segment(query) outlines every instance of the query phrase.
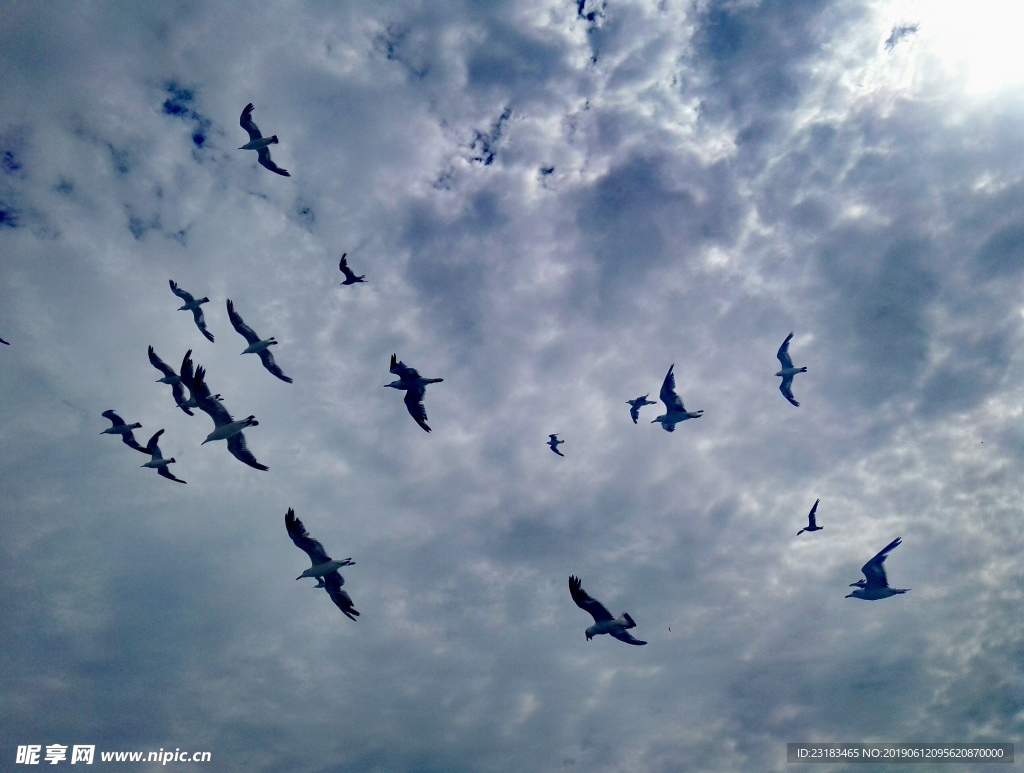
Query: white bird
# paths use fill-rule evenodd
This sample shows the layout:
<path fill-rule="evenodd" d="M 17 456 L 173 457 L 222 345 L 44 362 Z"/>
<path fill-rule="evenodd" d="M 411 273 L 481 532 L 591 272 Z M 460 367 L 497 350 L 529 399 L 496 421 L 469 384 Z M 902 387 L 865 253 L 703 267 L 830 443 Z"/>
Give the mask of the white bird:
<path fill-rule="evenodd" d="M 400 379 L 383 386 L 406 391 L 404 401 L 409 413 L 420 427 L 429 433 L 431 429 L 426 423 L 427 417 L 423 403 L 426 385 L 443 382 L 443 378 L 430 379 L 421 377 L 417 370 L 407 366 L 402 362 L 397 360 L 397 355 L 393 354 L 391 359 L 390 372 L 397 375 Z"/>
<path fill-rule="evenodd" d="M 250 141 L 238 149 L 254 150 L 258 151 L 258 160 L 260 164 L 269 170 L 283 176 L 291 176 L 288 171 L 278 166 L 272 161 L 268 145 L 280 143 L 276 134 L 265 139 L 252 119 L 253 104 L 249 103 L 242 112 L 240 118 L 240 126 L 249 133 Z"/>
<path fill-rule="evenodd" d="M 646 405 L 655 405 L 657 401 L 651 401 L 647 400 L 649 393 L 632 400 L 627 400 L 627 404 L 631 405 L 630 414 L 634 424 L 638 424 L 639 410 Z"/>
<path fill-rule="evenodd" d="M 193 415 L 189 408 L 194 406 L 185 406 L 184 387 L 182 381 L 181 375 L 168 366 L 155 352 L 153 346 L 149 346 L 148 350 L 149 360 L 154 367 L 164 374 L 162 378 L 157 380 L 157 383 L 169 384 L 172 389 L 172 394 L 176 405 L 189 415 Z M 188 358 L 192 350 L 189 350 L 185 357 Z"/>
<path fill-rule="evenodd" d="M 811 532 L 823 529 L 823 527 L 817 525 L 815 517 L 817 507 L 820 501 L 818 498 L 812 507 L 808 515 L 809 525 L 801 530 L 797 533 L 797 537 L 804 532 L 809 531 Z"/>
<path fill-rule="evenodd" d="M 214 421 L 216 427 L 201 444 L 218 440 L 227 440 L 228 451 L 242 462 L 256 469 L 266 471 L 268 467 L 259 463 L 247 447 L 242 430 L 252 426 L 258 426 L 258 422 L 252 414 L 244 419 L 235 421 L 227 410 L 218 399 L 212 396 L 205 382 L 205 369 L 201 366 L 197 368 L 193 382 L 193 393 L 200 409 L 207 413 Z"/>
<path fill-rule="evenodd" d="M 558 439 L 557 434 L 550 434 L 548 444 L 553 452 L 558 455 L 564 457 L 564 455 L 558 450 L 557 446 L 566 442 Z"/>
<path fill-rule="evenodd" d="M 230 320 L 235 330 L 246 339 L 249 345 L 241 354 L 252 353 L 257 353 L 262 361 L 265 368 L 274 375 L 286 383 L 292 383 L 293 379 L 285 375 L 274 359 L 268 347 L 279 343 L 273 337 L 262 339 L 246 324 L 235 310 L 232 301 L 227 299 L 227 309 Z"/>
<path fill-rule="evenodd" d="M 901 544 L 901 538 L 897 537 L 864 565 L 861 569 L 866 578 L 853 583 L 849 586 L 859 588 L 845 597 L 866 600 L 877 600 L 908 592 L 911 589 L 895 589 L 889 587 L 883 563 L 890 552 Z"/>
<path fill-rule="evenodd" d="M 339 270 L 344 274 L 345 280 L 340 284 L 345 285 L 349 285 L 362 282 L 365 282 L 365 275 L 358 276 L 348 267 L 347 258 L 347 253 L 344 253 L 340 259 Z"/>
<path fill-rule="evenodd" d="M 591 640 L 595 635 L 608 634 L 619 640 L 632 645 L 644 645 L 648 643 L 635 638 L 626 631 L 636 626 L 629 613 L 624 613 L 618 618 L 614 618 L 604 605 L 590 596 L 581 588 L 581 580 L 573 575 L 569 577 L 569 588 L 572 597 L 577 606 L 591 614 L 596 622 L 586 630 L 586 640 Z"/>
<path fill-rule="evenodd" d="M 782 381 L 780 384 L 780 390 L 784 397 L 794 406 L 799 407 L 799 404 L 794 397 L 791 387 L 794 375 L 798 373 L 807 372 L 807 367 L 794 367 L 793 363 L 788 351 L 789 343 L 795 333 L 791 332 L 786 338 L 777 353 L 777 357 L 782 365 L 782 369 L 774 375 L 782 377 Z"/>
<path fill-rule="evenodd" d="M 189 293 L 181 289 L 173 280 L 169 280 L 169 284 L 172 292 L 184 301 L 184 305 L 177 310 L 182 311 L 192 311 L 195 322 L 200 331 L 210 342 L 214 342 L 214 336 L 208 331 L 201 305 L 210 301 L 208 297 L 204 297 L 200 299 L 196 299 Z"/>
<path fill-rule="evenodd" d="M 161 429 L 152 436 L 148 442 L 147 447 L 148 452 L 152 455 L 152 459 L 140 467 L 155 468 L 158 470 L 158 474 L 173 481 L 183 483 L 187 483 L 186 481 L 179 479 L 169 472 L 167 465 L 176 462 L 175 458 L 166 459 L 162 457 L 158 444 L 158 440 L 165 430 Z"/>
<path fill-rule="evenodd" d="M 661 423 L 663 429 L 669 432 L 673 432 L 677 423 L 685 420 L 699 418 L 704 412 L 703 410 L 692 412 L 686 410 L 676 391 L 675 381 L 673 371 L 674 363 L 668 371 L 660 391 L 660 398 L 666 407 L 666 413 L 656 418 L 651 423 Z"/>
<path fill-rule="evenodd" d="M 285 516 L 286 530 L 293 543 L 309 555 L 312 566 L 297 577 L 296 581 L 305 577 L 318 578 L 317 588 L 323 587 L 336 605 L 346 616 L 353 620 L 360 614 L 354 607 L 352 600 L 346 591 L 341 589 L 344 581 L 337 569 L 356 563 L 352 559 L 334 560 L 327 555 L 321 543 L 309 535 L 302 522 L 296 517 L 293 509 L 289 508 Z"/>
<path fill-rule="evenodd" d="M 100 414 L 112 422 L 112 426 L 102 431 L 101 434 L 120 434 L 124 443 L 130 447 L 145 454 L 150 454 L 150 451 L 140 445 L 135 439 L 132 430 L 136 428 L 142 428 L 140 423 L 127 424 L 114 410 L 108 410 Z"/>

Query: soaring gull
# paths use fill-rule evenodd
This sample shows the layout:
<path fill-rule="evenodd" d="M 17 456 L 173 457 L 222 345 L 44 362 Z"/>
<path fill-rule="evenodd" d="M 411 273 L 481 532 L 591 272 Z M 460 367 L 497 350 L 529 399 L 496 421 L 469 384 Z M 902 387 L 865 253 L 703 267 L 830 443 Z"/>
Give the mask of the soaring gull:
<path fill-rule="evenodd" d="M 604 605 L 593 598 L 582 589 L 580 579 L 574 576 L 569 577 L 569 588 L 572 597 L 577 606 L 591 614 L 596 622 L 586 630 L 586 640 L 591 640 L 594 636 L 606 633 L 621 641 L 634 645 L 644 645 L 648 643 L 635 638 L 626 631 L 636 626 L 629 613 L 624 613 L 618 619 L 614 618 Z"/>
<path fill-rule="evenodd" d="M 653 405 L 657 402 L 647 400 L 649 393 L 634 399 L 626 401 L 631 407 L 630 414 L 634 424 L 638 423 L 639 412 L 641 408 L 647 405 Z"/>
<path fill-rule="evenodd" d="M 260 164 L 269 170 L 283 176 L 291 176 L 288 171 L 278 166 L 272 161 L 268 146 L 279 142 L 277 134 L 265 139 L 252 119 L 253 104 L 249 103 L 242 112 L 240 118 L 240 126 L 248 132 L 250 141 L 238 149 L 254 150 L 258 151 L 258 160 Z"/>
<path fill-rule="evenodd" d="M 901 538 L 897 537 L 864 565 L 862 569 L 865 579 L 852 583 L 851 587 L 859 588 L 845 598 L 857 598 L 865 600 L 878 600 L 905 593 L 911 589 L 895 589 L 889 587 L 883 563 L 890 552 L 901 544 Z"/>
<path fill-rule="evenodd" d="M 692 412 L 686 410 L 681 399 L 677 396 L 673 369 L 675 364 L 671 364 L 660 391 L 660 398 L 666 407 L 666 413 L 656 418 L 651 423 L 661 423 L 663 429 L 669 432 L 673 432 L 677 423 L 685 420 L 698 418 L 703 414 L 703 410 Z"/>
<path fill-rule="evenodd" d="M 158 474 L 170 480 L 182 483 L 186 483 L 186 481 L 176 478 L 173 474 L 169 472 L 168 465 L 177 461 L 173 458 L 167 459 L 163 458 L 158 445 L 158 440 L 165 430 L 161 429 L 152 436 L 148 442 L 147 447 L 148 452 L 152 455 L 152 459 L 141 466 L 148 468 L 157 468 Z"/>
<path fill-rule="evenodd" d="M 208 331 L 201 306 L 204 303 L 209 302 L 209 297 L 204 297 L 197 300 L 189 293 L 181 289 L 173 280 L 169 280 L 170 287 L 173 293 L 184 301 L 184 305 L 177 310 L 183 311 L 192 311 L 196 324 L 200 331 L 210 342 L 214 342 L 214 336 Z"/>
<path fill-rule="evenodd" d="M 114 410 L 106 410 L 101 415 L 110 420 L 112 424 L 110 428 L 103 430 L 100 434 L 120 434 L 124 443 L 130 447 L 145 454 L 150 454 L 150 451 L 140 445 L 135 439 L 132 430 L 136 428 L 142 428 L 140 423 L 127 424 Z"/>
<path fill-rule="evenodd" d="M 397 355 L 393 354 L 391 359 L 390 372 L 398 376 L 398 380 L 383 386 L 406 391 L 404 401 L 409 412 L 419 426 L 428 433 L 432 430 L 426 423 L 427 417 L 423 403 L 426 385 L 442 382 L 443 378 L 430 379 L 421 377 L 417 370 L 407 366 L 402 362 L 397 360 Z"/>
<path fill-rule="evenodd" d="M 339 270 L 344 274 L 345 280 L 340 284 L 345 285 L 349 285 L 362 282 L 365 282 L 365 275 L 357 276 L 348 266 L 347 257 L 347 253 L 344 253 L 341 257 L 339 265 Z"/>
<path fill-rule="evenodd" d="M 312 566 L 295 579 L 310 578 L 320 578 L 316 588 L 323 587 L 336 605 L 346 616 L 353 620 L 360 614 L 354 607 L 352 600 L 346 591 L 342 590 L 343 578 L 338 571 L 340 567 L 355 565 L 353 559 L 333 560 L 327 555 L 321 543 L 309 535 L 302 522 L 296 517 L 293 509 L 289 508 L 285 517 L 286 530 L 293 543 L 309 555 Z"/>
<path fill-rule="evenodd" d="M 795 333 L 791 332 L 786 338 L 777 353 L 777 357 L 782 365 L 782 369 L 774 375 L 782 377 L 782 381 L 780 384 L 780 390 L 784 397 L 793 405 L 799 407 L 799 403 L 794 397 L 791 387 L 794 375 L 798 373 L 807 372 L 807 367 L 794 367 L 788 349 L 790 341 Z"/>
<path fill-rule="evenodd" d="M 548 443 L 547 443 L 553 452 L 558 455 L 564 457 L 564 455 L 558 449 L 558 445 L 562 444 L 566 441 L 559 440 L 557 434 L 550 434 Z"/>
<path fill-rule="evenodd" d="M 817 525 L 815 517 L 817 507 L 820 501 L 818 498 L 812 507 L 808 515 L 808 526 L 800 530 L 797 534 L 797 537 L 804 532 L 807 531 L 811 532 L 823 529 L 823 527 Z"/>
<path fill-rule="evenodd" d="M 279 343 L 272 337 L 263 340 L 246 324 L 235 310 L 232 301 L 227 299 L 227 309 L 230 320 L 235 330 L 246 339 L 249 345 L 241 354 L 252 353 L 257 353 L 262 361 L 265 368 L 274 375 L 286 383 L 292 383 L 293 379 L 285 375 L 275 361 L 268 347 Z"/>
<path fill-rule="evenodd" d="M 258 426 L 258 421 L 251 415 L 241 420 L 235 421 L 217 398 L 212 396 L 205 382 L 205 369 L 201 366 L 196 369 L 192 390 L 200 409 L 207 413 L 214 420 L 215 428 L 202 443 L 226 439 L 229 452 L 242 462 L 258 470 L 267 470 L 268 467 L 259 463 L 247 447 L 242 429 L 252 426 Z"/>
<path fill-rule="evenodd" d="M 164 374 L 162 378 L 157 380 L 157 383 L 169 384 L 172 389 L 172 394 L 176 405 L 189 415 L 193 415 L 189 408 L 194 406 L 186 406 L 181 375 L 168 366 L 155 352 L 153 346 L 149 346 L 148 351 L 149 359 L 152 365 Z M 187 359 L 191 353 L 191 349 L 186 354 Z"/>

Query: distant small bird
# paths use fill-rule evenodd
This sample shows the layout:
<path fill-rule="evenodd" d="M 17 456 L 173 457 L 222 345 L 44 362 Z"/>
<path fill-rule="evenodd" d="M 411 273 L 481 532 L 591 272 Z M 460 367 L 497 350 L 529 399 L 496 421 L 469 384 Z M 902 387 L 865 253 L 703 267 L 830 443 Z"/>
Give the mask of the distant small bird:
<path fill-rule="evenodd" d="M 312 566 L 297 577 L 296 581 L 305 577 L 318 578 L 317 588 L 323 587 L 336 605 L 346 616 L 353 620 L 360 614 L 355 608 L 351 598 L 342 588 L 344 581 L 337 569 L 356 563 L 352 559 L 334 560 L 327 555 L 321 543 L 311 537 L 301 521 L 296 517 L 293 509 L 289 508 L 285 516 L 286 530 L 295 545 L 307 553 L 311 561 Z"/>
<path fill-rule="evenodd" d="M 671 364 L 660 391 L 660 398 L 666 407 L 666 413 L 656 418 L 650 423 L 661 423 L 663 429 L 669 432 L 673 432 L 677 423 L 690 419 L 700 418 L 704 411 L 691 412 L 686 410 L 681 400 L 677 394 L 673 370 L 675 364 Z"/>
<path fill-rule="evenodd" d="M 149 346 L 148 351 L 149 359 L 152 365 L 164 374 L 162 378 L 158 379 L 157 383 L 169 384 L 172 389 L 172 394 L 176 405 L 189 415 L 193 415 L 188 406 L 185 405 L 184 389 L 180 374 L 176 372 L 165 363 L 155 352 L 153 346 Z"/>
<path fill-rule="evenodd" d="M 259 463 L 247 447 L 242 430 L 248 427 L 258 426 L 259 422 L 251 415 L 241 420 L 235 421 L 219 400 L 213 396 L 205 382 L 205 369 L 200 365 L 196 370 L 192 389 L 199 408 L 208 414 L 214 421 L 216 427 L 201 444 L 218 440 L 227 440 L 227 446 L 230 453 L 244 463 L 256 469 L 266 471 L 268 467 Z"/>
<path fill-rule="evenodd" d="M 641 408 L 647 405 L 655 405 L 657 401 L 651 401 L 647 400 L 649 393 L 632 400 L 625 401 L 631 406 L 630 414 L 634 424 L 638 423 L 639 412 Z"/>
<path fill-rule="evenodd" d="M 883 563 L 890 552 L 901 544 L 901 538 L 897 537 L 864 565 L 861 569 L 866 578 L 850 584 L 850 586 L 859 588 L 845 597 L 865 600 L 878 600 L 905 593 L 911 589 L 894 589 L 889 587 Z"/>
<path fill-rule="evenodd" d="M 635 627 L 635 623 L 628 613 L 624 613 L 618 619 L 614 618 L 604 605 L 590 596 L 581 588 L 581 580 L 573 575 L 569 577 L 569 587 L 572 598 L 576 605 L 591 614 L 596 622 L 586 630 L 586 640 L 591 640 L 594 636 L 606 633 L 623 642 L 634 645 L 644 645 L 648 643 L 634 638 L 627 630 Z"/>
<path fill-rule="evenodd" d="M 558 450 L 557 446 L 566 442 L 558 439 L 557 434 L 550 434 L 548 444 L 553 452 L 558 455 L 564 457 L 564 455 Z"/>
<path fill-rule="evenodd" d="M 817 525 L 815 517 L 817 507 L 820 501 L 818 498 L 812 507 L 808 515 L 809 525 L 797 533 L 797 537 L 804 532 L 807 531 L 811 532 L 823 529 L 823 527 Z"/>
<path fill-rule="evenodd" d="M 339 268 L 344 275 L 346 279 L 340 284 L 345 285 L 349 285 L 362 282 L 365 282 L 365 275 L 357 276 L 354 273 L 348 266 L 347 257 L 347 253 L 344 253 L 340 259 Z"/>
<path fill-rule="evenodd" d="M 152 454 L 152 459 L 140 467 L 155 468 L 158 470 L 158 474 L 173 481 L 183 483 L 187 482 L 177 478 L 169 472 L 168 465 L 177 461 L 173 458 L 167 459 L 163 458 L 158 445 L 158 440 L 165 430 L 161 429 L 152 436 L 148 442 L 147 447 L 148 453 Z"/>
<path fill-rule="evenodd" d="M 383 386 L 406 391 L 404 401 L 408 411 L 420 427 L 429 433 L 431 429 L 426 423 L 427 417 L 423 403 L 426 385 L 443 382 L 443 378 L 430 379 L 421 377 L 417 370 L 407 366 L 402 362 L 397 360 L 397 355 L 393 354 L 391 359 L 390 372 L 398 376 L 398 380 Z"/>
<path fill-rule="evenodd" d="M 777 353 L 777 357 L 782 365 L 782 369 L 774 375 L 782 377 L 782 381 L 780 384 L 780 390 L 784 397 L 794 406 L 799 407 L 800 403 L 796 401 L 792 392 L 791 385 L 795 374 L 808 371 L 806 367 L 794 367 L 793 363 L 788 351 L 789 343 L 795 333 L 791 332 L 786 338 Z"/>
<path fill-rule="evenodd" d="M 263 340 L 246 324 L 235 310 L 232 301 L 227 299 L 227 309 L 230 320 L 235 330 L 246 339 L 249 345 L 241 354 L 252 353 L 257 353 L 262 361 L 265 368 L 274 375 L 287 383 L 292 383 L 293 379 L 285 375 L 274 359 L 268 347 L 279 343 L 272 337 Z"/>
<path fill-rule="evenodd" d="M 139 444 L 135 439 L 132 430 L 143 426 L 139 423 L 128 424 L 113 410 L 108 410 L 100 414 L 112 422 L 111 427 L 101 432 L 101 434 L 120 434 L 124 443 L 130 447 L 145 454 L 150 454 L 151 452 Z"/>
<path fill-rule="evenodd" d="M 272 161 L 268 145 L 273 144 L 279 144 L 277 134 L 265 139 L 252 119 L 253 103 L 249 103 L 242 112 L 240 118 L 240 126 L 249 133 L 250 141 L 238 149 L 256 150 L 258 154 L 258 162 L 267 169 L 283 176 L 291 176 L 288 171 L 278 166 Z"/>
<path fill-rule="evenodd" d="M 173 280 L 169 280 L 170 287 L 173 293 L 184 301 L 184 305 L 177 310 L 182 311 L 192 311 L 195 322 L 200 331 L 210 342 L 214 342 L 214 336 L 208 331 L 202 309 L 200 308 L 203 303 L 209 302 L 209 297 L 204 297 L 197 300 L 189 293 L 181 289 Z"/>

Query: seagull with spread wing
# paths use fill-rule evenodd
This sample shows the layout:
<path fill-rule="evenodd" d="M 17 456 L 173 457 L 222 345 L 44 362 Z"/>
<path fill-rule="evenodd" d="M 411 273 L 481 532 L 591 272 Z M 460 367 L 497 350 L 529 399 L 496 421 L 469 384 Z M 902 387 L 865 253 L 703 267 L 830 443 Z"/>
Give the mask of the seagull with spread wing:
<path fill-rule="evenodd" d="M 782 377 L 782 381 L 780 384 L 780 391 L 787 400 L 794 406 L 799 407 L 800 403 L 794 398 L 791 387 L 794 376 L 798 373 L 807 372 L 807 367 L 794 367 L 789 351 L 789 343 L 794 335 L 792 331 L 786 338 L 777 353 L 777 357 L 782 365 L 782 369 L 774 375 Z"/>
<path fill-rule="evenodd" d="M 849 586 L 859 588 L 845 597 L 865 600 L 878 600 L 905 593 L 911 589 L 895 589 L 889 587 L 884 567 L 884 563 L 889 553 L 901 544 L 901 538 L 897 537 L 864 565 L 862 569 L 865 579 L 853 583 Z"/>
<path fill-rule="evenodd" d="M 200 331 L 210 342 L 214 342 L 214 336 L 208 331 L 201 305 L 205 303 L 209 302 L 209 297 L 204 297 L 196 300 L 193 295 L 181 289 L 173 280 L 169 280 L 169 284 L 172 292 L 184 301 L 184 305 L 177 310 L 182 311 L 192 311 L 195 322 Z"/>
<path fill-rule="evenodd" d="M 340 284 L 345 285 L 349 285 L 357 283 L 365 282 L 365 275 L 356 276 L 348 266 L 347 257 L 347 253 L 344 253 L 341 257 L 339 265 L 339 269 L 345 277 L 345 280 Z"/>
<path fill-rule="evenodd" d="M 268 347 L 279 344 L 274 337 L 262 339 L 247 325 L 235 310 L 232 301 L 227 299 L 227 309 L 230 320 L 235 330 L 245 338 L 249 345 L 241 354 L 252 353 L 257 353 L 266 369 L 281 380 L 287 383 L 292 383 L 293 379 L 285 375 L 274 359 Z"/>
<path fill-rule="evenodd" d="M 112 422 L 112 426 L 102 431 L 101 434 L 120 434 L 124 443 L 130 447 L 145 454 L 150 454 L 150 451 L 140 445 L 135 439 L 132 430 L 136 428 L 142 428 L 140 423 L 127 424 L 114 410 L 108 410 L 100 414 Z"/>
<path fill-rule="evenodd" d="M 686 410 L 681 399 L 676 392 L 676 388 L 673 370 L 675 364 L 671 364 L 660 391 L 660 398 L 666 407 L 666 413 L 656 418 L 650 423 L 661 423 L 662 428 L 669 432 L 673 432 L 677 423 L 690 419 L 700 418 L 704 411 L 691 412 Z"/>
<path fill-rule="evenodd" d="M 635 623 L 627 612 L 618 618 L 614 618 L 605 606 L 585 592 L 581 586 L 581 580 L 573 575 L 569 577 L 569 588 L 572 597 L 577 606 L 591 614 L 594 619 L 595 624 L 586 629 L 586 640 L 591 640 L 594 636 L 606 633 L 623 642 L 634 645 L 644 645 L 648 643 L 634 638 L 627 630 L 635 627 Z"/>
<path fill-rule="evenodd" d="M 189 415 L 193 415 L 189 408 L 194 406 L 185 406 L 184 388 L 180 374 L 176 372 L 161 359 L 155 352 L 153 346 L 149 346 L 148 349 L 149 360 L 154 367 L 164 374 L 162 378 L 157 380 L 157 383 L 162 383 L 170 385 L 172 389 L 172 394 L 176 405 Z M 186 356 L 187 358 L 191 352 L 190 349 Z"/>
<path fill-rule="evenodd" d="M 175 458 L 165 459 L 162 455 L 158 445 L 158 440 L 165 430 L 161 429 L 152 436 L 148 442 L 147 447 L 147 451 L 152 455 L 152 459 L 140 467 L 155 468 L 158 470 L 158 474 L 168 479 L 181 483 L 187 483 L 186 481 L 176 478 L 169 470 L 167 466 L 172 463 L 176 462 Z"/>
<path fill-rule="evenodd" d="M 265 139 L 252 119 L 253 103 L 249 103 L 242 112 L 240 118 L 240 126 L 249 133 L 250 141 L 238 149 L 256 150 L 258 154 L 258 162 L 267 169 L 283 176 L 291 176 L 288 171 L 276 165 L 270 157 L 269 144 L 279 144 L 277 134 Z"/>
<path fill-rule="evenodd" d="M 558 450 L 558 446 L 564 443 L 565 441 L 558 439 L 558 434 L 550 434 L 548 444 L 552 451 L 559 456 L 564 457 L 564 455 Z"/>
<path fill-rule="evenodd" d="M 429 433 L 431 429 L 426 423 L 427 417 L 423 403 L 426 385 L 443 382 L 443 378 L 430 379 L 421 377 L 417 370 L 407 366 L 402 362 L 397 360 L 397 354 L 393 354 L 391 359 L 390 372 L 399 377 L 398 380 L 383 386 L 406 391 L 404 401 L 409 413 L 420 427 Z"/>
<path fill-rule="evenodd" d="M 205 380 L 205 369 L 200 365 L 196 370 L 193 382 L 192 391 L 199 408 L 208 414 L 214 421 L 216 427 L 201 444 L 218 440 L 227 440 L 227 446 L 230 453 L 245 464 L 256 469 L 266 471 L 268 467 L 259 463 L 247 446 L 242 430 L 252 426 L 258 426 L 259 422 L 251 415 L 244 419 L 235 421 L 217 397 L 212 396 Z"/>
<path fill-rule="evenodd" d="M 285 517 L 286 530 L 293 543 L 309 555 L 312 566 L 297 577 L 296 581 L 305 577 L 318 578 L 317 588 L 323 587 L 336 605 L 346 616 L 353 620 L 360 614 L 354 607 L 352 600 L 346 591 L 342 590 L 344 580 L 337 569 L 356 563 L 352 559 L 334 560 L 327 555 L 321 543 L 311 537 L 301 521 L 296 516 L 293 509 L 289 508 Z"/>
<path fill-rule="evenodd" d="M 626 401 L 631 407 L 630 414 L 634 424 L 638 423 L 639 412 L 641 408 L 647 405 L 655 405 L 657 401 L 651 401 L 647 400 L 649 393 L 634 399 Z"/>
<path fill-rule="evenodd" d="M 808 526 L 800 530 L 797 534 L 797 536 L 806 531 L 811 532 L 823 529 L 823 527 L 816 524 L 816 510 L 820 500 L 819 498 L 812 507 L 808 515 Z"/>

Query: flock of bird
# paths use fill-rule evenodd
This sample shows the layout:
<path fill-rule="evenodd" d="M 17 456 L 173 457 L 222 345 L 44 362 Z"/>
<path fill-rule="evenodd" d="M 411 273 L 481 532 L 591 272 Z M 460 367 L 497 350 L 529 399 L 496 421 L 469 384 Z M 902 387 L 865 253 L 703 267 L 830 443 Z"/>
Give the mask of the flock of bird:
<path fill-rule="evenodd" d="M 267 470 L 248 449 L 243 430 L 260 424 L 253 415 L 235 421 L 223 404 L 222 395 L 210 393 L 204 366 L 193 367 L 191 348 L 186 352 L 178 372 L 165 363 L 150 345 L 148 352 L 150 362 L 162 375 L 156 382 L 170 385 L 175 404 L 190 417 L 195 407 L 211 417 L 215 427 L 201 444 L 225 439 L 230 454 L 256 470 Z M 316 578 L 338 608 L 353 621 L 359 614 L 347 592 L 342 589 L 343 579 L 338 570 L 355 563 L 350 558 L 339 561 L 330 558 L 319 541 L 312 538 L 290 507 L 285 516 L 286 532 L 294 544 L 308 555 L 312 565 L 295 579 Z M 646 645 L 627 631 L 637 626 L 628 612 L 615 619 L 606 607 L 583 590 L 580 578 L 569 576 L 569 591 L 574 603 L 593 617 L 595 623 L 585 630 L 587 640 L 604 633 L 632 645 Z M 390 372 L 398 378 L 385 386 L 405 392 L 404 402 L 411 417 L 425 432 L 431 432 L 423 402 L 427 385 L 444 381 L 440 378 L 426 378 L 391 354 Z M 165 429 L 158 430 L 143 447 L 135 438 L 132 431 L 141 427 L 141 423 L 128 423 L 112 409 L 102 413 L 112 424 L 100 434 L 120 435 L 125 445 L 151 457 L 142 467 L 156 469 L 159 475 L 174 482 L 187 483 L 173 475 L 167 468 L 177 460 L 163 456 L 158 443 Z M 861 567 L 865 578 L 850 585 L 857 588 L 846 597 L 873 601 L 909 591 L 889 587 L 883 564 L 889 553 L 902 542 L 898 537 Z M 241 318 L 231 299 L 226 299 L 227 313 L 232 326 L 248 342 L 241 354 L 258 354 L 266 370 L 285 383 L 293 383 L 277 363 L 269 347 L 279 344 L 273 336 L 263 339 Z M 670 366 L 658 394 L 666 411 L 650 423 L 659 423 L 664 430 L 672 433 L 679 422 L 702 417 L 704 410 L 687 411 L 675 388 L 674 364 Z M 249 103 L 241 113 L 240 124 L 251 140 L 239 149 L 257 151 L 259 164 L 278 175 L 290 176 L 289 172 L 274 164 L 268 147 L 279 142 L 277 134 L 265 139 L 252 119 L 253 103 Z M 782 367 L 775 375 L 782 378 L 780 392 L 793 406 L 800 407 L 791 390 L 794 375 L 808 371 L 806 367 L 795 367 L 789 352 L 792 331 L 776 353 Z M 170 289 L 184 304 L 177 310 L 191 312 L 198 330 L 209 342 L 216 341 L 207 326 L 202 307 L 210 298 L 196 298 L 170 280 Z M 647 394 L 628 401 L 632 422 L 637 425 L 641 408 L 657 404 Z M 365 282 L 365 276 L 358 276 L 349 268 L 345 252 L 338 263 L 346 286 Z M 819 499 L 808 513 L 808 525 L 796 534 L 824 529 L 815 522 Z M 555 455 L 565 457 L 558 447 L 566 441 L 551 433 L 547 444 Z"/>

